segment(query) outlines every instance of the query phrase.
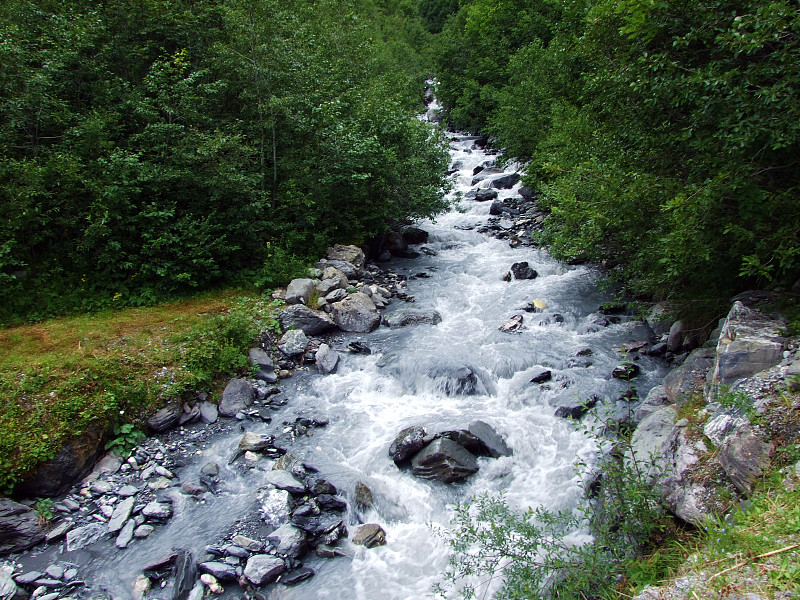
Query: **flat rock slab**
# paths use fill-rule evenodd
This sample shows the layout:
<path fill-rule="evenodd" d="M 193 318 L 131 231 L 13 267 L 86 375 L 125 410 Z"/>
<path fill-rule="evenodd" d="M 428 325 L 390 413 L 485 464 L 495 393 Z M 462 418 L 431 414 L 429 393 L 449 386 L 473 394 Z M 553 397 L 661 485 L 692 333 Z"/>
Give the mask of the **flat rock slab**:
<path fill-rule="evenodd" d="M 114 533 L 120 531 L 128 520 L 131 514 L 135 501 L 135 496 L 129 496 L 117 504 L 113 512 L 110 520 L 108 524 L 108 533 Z"/>
<path fill-rule="evenodd" d="M 16 552 L 30 548 L 45 539 L 45 532 L 39 527 L 37 514 L 30 508 L 6 498 L 0 498 L 0 555 L 7 553 Z"/>
<path fill-rule="evenodd" d="M 266 481 L 275 487 L 293 494 L 304 494 L 307 490 L 306 485 L 300 481 L 287 471 L 279 469 L 267 472 L 265 476 Z"/>
<path fill-rule="evenodd" d="M 439 438 L 427 445 L 412 459 L 412 469 L 414 475 L 421 478 L 442 481 L 447 483 L 459 481 L 478 471 L 477 458 L 460 445 L 447 438 Z"/>
<path fill-rule="evenodd" d="M 76 528 L 67 533 L 66 537 L 67 541 L 67 551 L 74 551 L 79 550 L 99 540 L 107 531 L 107 525 L 99 523 L 91 523 L 91 524 Z"/>
<path fill-rule="evenodd" d="M 368 548 L 372 548 L 386 544 L 386 534 L 382 527 L 376 524 L 365 524 L 358 527 L 351 542 L 356 545 L 362 545 Z"/>

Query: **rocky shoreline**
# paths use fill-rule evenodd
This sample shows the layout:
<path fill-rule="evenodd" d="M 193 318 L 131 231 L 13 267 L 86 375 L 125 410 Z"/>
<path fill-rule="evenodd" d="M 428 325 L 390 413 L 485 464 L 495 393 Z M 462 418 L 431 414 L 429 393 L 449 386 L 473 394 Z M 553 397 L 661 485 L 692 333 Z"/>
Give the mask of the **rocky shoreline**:
<path fill-rule="evenodd" d="M 337 335 L 370 332 L 382 324 L 389 328 L 437 324 L 442 318 L 435 310 L 413 308 L 405 278 L 379 265 L 393 256 L 409 258 L 433 252 L 424 245 L 428 234 L 414 227 L 386 236 L 376 254 L 377 262 L 368 264 L 362 248 L 333 246 L 308 277 L 294 280 L 274 297 L 287 303 L 277 316 L 282 332 L 279 337 L 267 330 L 249 354 L 252 377 L 231 379 L 217 406 L 203 397 L 167 406 L 147 420 L 153 436 L 138 444 L 125 462 L 110 453 L 50 508 L 0 498 L 0 553 L 10 557 L 0 571 L 0 600 L 79 598 L 106 599 L 114 596 L 83 581 L 79 564 L 59 559 L 59 553 L 77 551 L 99 541 L 123 550 L 157 533 L 175 517 L 182 503 L 202 503 L 225 492 L 229 473 L 258 473 L 264 484 L 255 503 L 225 533 L 207 541 L 200 553 L 183 547 L 156 557 L 143 569 L 130 596 L 140 598 L 159 587 L 158 597 L 194 600 L 233 584 L 258 599 L 262 587 L 273 584 L 293 585 L 315 575 L 302 561 L 311 554 L 323 558 L 348 557 L 353 544 L 373 547 L 386 542 L 381 526 L 361 519 L 372 502 L 370 487 L 359 481 L 352 489 L 338 490 L 315 466 L 298 461 L 291 453 L 294 440 L 328 424 L 310 416 L 283 423 L 274 436 L 247 432 L 250 423 L 268 423 L 289 400 L 278 385 L 298 368 L 313 364 L 323 374 L 335 372 L 341 350 L 335 350 Z M 661 491 L 664 504 L 681 520 L 694 524 L 732 509 L 730 498 L 745 498 L 779 442 L 768 428 L 752 424 L 748 415 L 770 412 L 779 391 L 794 389 L 799 371 L 798 343 L 779 334 L 785 323 L 771 311 L 768 295 L 753 293 L 737 297 L 729 315 L 703 346 L 680 322 L 666 323 L 659 318 L 664 309 L 655 306 L 637 338 L 619 349 L 625 358 L 610 376 L 635 384 L 639 356 L 657 357 L 677 367 L 642 400 L 635 392 L 620 398 L 561 399 L 553 408 L 557 416 L 580 419 L 592 405 L 624 404 L 617 421 L 634 430 L 630 460 L 656 461 L 651 482 Z M 504 456 L 511 451 L 490 425 L 477 420 L 466 429 L 429 433 L 423 424 L 401 431 L 388 451 L 397 465 L 423 477 L 451 483 L 475 473 L 474 455 Z M 521 187 L 519 196 L 498 200 L 496 190 L 513 188 L 519 178 L 503 176 L 490 160 L 473 173 L 473 187 L 489 179 L 489 187 L 476 188 L 473 201 L 492 202 L 486 224 L 475 226 L 478 232 L 508 241 L 512 247 L 532 244 L 530 234 L 540 228 L 544 218 L 529 190 Z M 236 451 L 224 461 L 208 461 L 197 473 L 183 474 L 213 437 L 238 436 Z M 478 393 L 481 384 L 470 369 L 456 368 L 435 375 L 446 380 L 445 393 L 455 395 Z M 535 299 L 498 329 L 514 335 L 547 305 Z M 625 307 L 604 306 L 590 325 L 598 330 L 618 321 Z M 538 273 L 521 261 L 497 276 L 506 280 L 535 279 Z M 19 553 L 30 549 L 42 556 L 40 569 L 22 569 Z M 25 487 L 31 497 L 52 495 L 52 489 L 36 488 L 35 476 Z M 736 407 L 724 399 L 740 391 L 753 403 Z M 552 385 L 550 372 L 544 369 L 530 380 L 533 385 Z M 410 304 L 385 318 L 380 311 L 395 300 Z M 367 343 L 351 340 L 346 352 L 370 353 Z M 590 365 L 592 348 L 584 348 L 571 360 Z M 783 440 L 800 441 L 797 428 L 780 432 Z M 349 532 L 346 515 L 354 515 L 358 526 Z M 689 404 L 696 409 L 690 422 L 684 414 Z M 557 324 L 558 313 L 545 317 Z"/>

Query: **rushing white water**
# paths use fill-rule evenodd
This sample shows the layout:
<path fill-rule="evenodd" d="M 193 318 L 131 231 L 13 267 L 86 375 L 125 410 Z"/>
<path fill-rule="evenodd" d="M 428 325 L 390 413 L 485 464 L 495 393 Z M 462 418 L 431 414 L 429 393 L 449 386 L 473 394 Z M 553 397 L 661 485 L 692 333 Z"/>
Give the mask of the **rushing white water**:
<path fill-rule="evenodd" d="M 281 385 L 290 401 L 275 417 L 275 425 L 247 423 L 248 430 L 274 434 L 298 415 L 330 419 L 329 425 L 297 440 L 290 452 L 314 466 L 350 500 L 349 527 L 365 522 L 379 523 L 387 532 L 387 545 L 372 549 L 343 544 L 352 559 L 306 559 L 318 575 L 294 587 L 269 586 L 267 598 L 291 600 L 407 600 L 433 597 L 432 585 L 441 580 L 449 559 L 447 545 L 434 531 L 449 526 L 453 505 L 485 492 L 503 492 L 513 507 L 543 506 L 550 509 L 573 508 L 583 492 L 575 461 L 593 462 L 594 444 L 576 424 L 553 416 L 552 399 L 568 394 L 585 399 L 594 393 L 612 403 L 627 386 L 609 375 L 622 358 L 615 348 L 646 333 L 630 318 L 604 328 L 590 325 L 605 297 L 596 287 L 597 274 L 592 268 L 564 266 L 543 251 L 529 247 L 511 248 L 509 244 L 469 229 L 487 219 L 490 204 L 461 199 L 456 210 L 419 226 L 431 234 L 420 259 L 395 261 L 390 267 L 410 277 L 406 291 L 416 299 L 412 307 L 436 309 L 443 319 L 438 325 L 417 325 L 393 330 L 383 327 L 369 335 L 340 335 L 331 342 L 340 351 L 357 338 L 372 349 L 372 355 L 344 353 L 335 374 L 320 376 L 314 368 L 303 369 Z M 190 548 L 200 556 L 206 544 L 219 542 L 243 514 L 256 510 L 262 472 L 223 468 L 221 493 L 200 502 L 176 493 L 176 515 L 160 532 L 122 552 L 115 549 L 90 558 L 86 576 L 125 598 L 143 565 L 174 547 Z M 410 471 L 397 469 L 386 451 L 401 428 L 422 424 L 431 432 L 464 428 L 476 418 L 491 424 L 506 440 L 514 453 L 509 457 L 479 459 L 480 471 L 461 483 L 448 485 L 414 478 Z M 452 197 L 470 190 L 473 169 L 491 158 L 474 146 L 474 138 L 458 137 L 451 142 L 453 160 L 461 163 Z M 241 433 L 234 433 L 197 447 L 197 460 L 180 471 L 182 481 L 194 480 L 201 465 L 213 459 L 223 465 L 233 453 Z M 446 395 L 440 379 L 429 374 L 444 365 L 470 368 L 479 376 L 482 394 Z M 661 367 L 646 357 L 636 385 L 643 394 L 664 374 Z M 371 510 L 356 512 L 352 491 L 359 480 L 371 488 L 375 502 Z M 536 279 L 502 281 L 511 264 L 525 260 L 540 274 Z M 514 314 L 524 314 L 524 330 L 512 335 L 498 330 Z M 545 386 L 530 383 L 531 376 L 544 368 L 552 370 L 554 380 Z M 545 301 L 548 307 L 541 313 L 522 313 L 521 308 L 535 298 Z M 579 349 L 592 348 L 591 365 L 575 358 Z M 240 597 L 238 586 L 229 583 L 226 597 Z M 397 299 L 386 313 L 407 307 Z M 518 194 L 516 189 L 499 191 L 501 198 Z"/>
<path fill-rule="evenodd" d="M 503 491 L 511 504 L 520 508 L 542 505 L 551 509 L 574 507 L 582 492 L 575 464 L 578 458 L 591 462 L 595 445 L 576 424 L 554 417 L 550 400 L 565 392 L 586 399 L 592 394 L 614 399 L 627 387 L 609 375 L 622 358 L 614 348 L 642 334 L 636 322 L 628 321 L 595 331 L 586 325 L 606 298 L 596 288 L 597 273 L 588 267 L 567 267 L 534 248 L 511 248 L 508 243 L 466 229 L 487 218 L 490 203 L 462 200 L 457 210 L 420 226 L 431 234 L 426 247 L 437 255 L 393 263 L 396 272 L 411 275 L 425 272 L 429 277 L 408 280 L 408 293 L 415 297 L 414 308 L 434 308 L 442 317 L 442 323 L 391 330 L 384 328 L 360 338 L 374 350 L 372 356 L 344 354 L 336 374 L 301 378 L 293 392 L 292 406 L 330 418 L 330 426 L 317 432 L 300 453 L 304 461 L 320 468 L 341 490 L 351 492 L 356 481 L 367 483 L 376 499 L 375 506 L 360 518 L 384 526 L 388 545 L 370 550 L 352 546 L 353 559 L 313 565 L 320 570 L 315 578 L 297 587 L 276 589 L 269 598 L 293 599 L 336 598 L 406 600 L 432 597 L 431 586 L 441 579 L 447 563 L 447 546 L 434 532 L 436 526 L 448 528 L 453 505 L 481 493 Z M 480 459 L 480 471 L 461 484 L 449 485 L 417 479 L 394 465 L 386 450 L 399 431 L 410 425 L 424 425 L 432 432 L 465 427 L 476 418 L 491 424 L 507 441 L 514 455 L 497 459 Z M 439 365 L 468 366 L 478 373 L 486 394 L 448 396 L 441 390 L 441 382 L 429 376 L 430 367 Z M 453 195 L 469 190 L 474 168 L 488 159 L 467 137 L 451 142 L 453 159 L 461 163 Z M 497 329 L 535 297 L 549 305 L 543 313 L 525 314 L 525 330 L 513 335 Z M 518 261 L 527 261 L 540 275 L 535 280 L 503 281 L 501 276 Z M 664 373 L 646 358 L 637 385 L 644 392 Z M 557 383 L 541 387 L 530 383 L 531 375 L 543 367 L 551 369 Z M 573 361 L 578 349 L 593 348 L 592 367 Z M 517 194 L 515 189 L 500 191 L 500 198 Z M 397 300 L 386 312 L 404 308 Z M 563 316 L 563 323 L 551 319 L 557 313 Z"/>

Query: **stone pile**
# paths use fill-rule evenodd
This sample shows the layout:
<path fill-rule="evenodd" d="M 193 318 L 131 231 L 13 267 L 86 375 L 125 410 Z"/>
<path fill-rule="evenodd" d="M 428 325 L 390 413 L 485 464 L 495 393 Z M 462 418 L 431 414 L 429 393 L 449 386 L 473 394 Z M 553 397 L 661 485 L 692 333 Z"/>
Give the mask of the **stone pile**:
<path fill-rule="evenodd" d="M 390 446 L 388 451 L 389 455 L 398 467 L 411 466 L 413 474 L 417 477 L 449 483 L 459 481 L 478 471 L 478 456 L 497 458 L 511 455 L 511 451 L 501 436 L 489 425 L 482 421 L 473 421 L 466 430 L 447 430 L 430 436 L 426 428 L 418 425 L 407 427 L 400 432 Z"/>

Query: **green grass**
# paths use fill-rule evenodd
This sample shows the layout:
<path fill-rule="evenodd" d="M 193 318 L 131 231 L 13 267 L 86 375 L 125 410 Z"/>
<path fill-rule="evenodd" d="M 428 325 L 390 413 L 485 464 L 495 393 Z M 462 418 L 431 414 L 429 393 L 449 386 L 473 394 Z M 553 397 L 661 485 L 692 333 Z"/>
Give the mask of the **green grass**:
<path fill-rule="evenodd" d="M 158 306 L 59 318 L 43 322 L 0 329 L 0 492 L 7 493 L 41 462 L 53 456 L 70 436 L 79 435 L 90 425 L 100 424 L 110 433 L 114 426 L 129 423 L 139 425 L 158 408 L 169 400 L 201 390 L 214 391 L 223 383 L 223 376 L 246 366 L 246 350 L 259 330 L 275 324 L 271 312 L 277 304 L 265 298 L 250 298 L 240 291 L 226 290 Z"/>

